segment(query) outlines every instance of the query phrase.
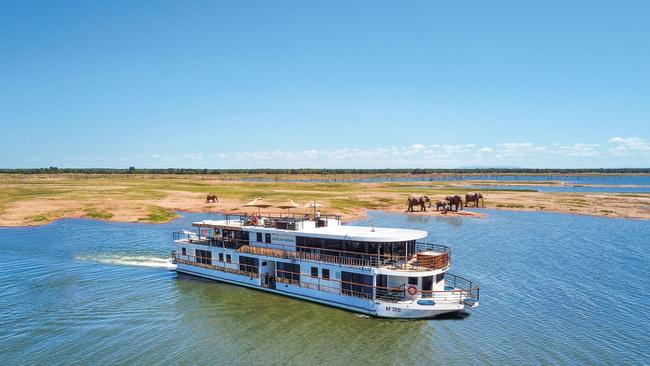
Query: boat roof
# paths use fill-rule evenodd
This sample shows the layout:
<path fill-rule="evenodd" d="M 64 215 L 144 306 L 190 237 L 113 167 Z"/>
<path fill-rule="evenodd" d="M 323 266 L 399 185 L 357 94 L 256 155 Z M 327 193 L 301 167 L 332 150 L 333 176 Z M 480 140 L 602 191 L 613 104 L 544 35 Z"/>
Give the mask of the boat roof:
<path fill-rule="evenodd" d="M 193 222 L 192 226 L 211 227 L 217 227 L 258 232 L 281 233 L 290 235 L 332 239 L 339 239 L 359 241 L 378 242 L 398 242 L 425 239 L 428 235 L 427 231 L 418 230 L 394 228 L 374 227 L 343 225 L 336 225 L 316 228 L 312 228 L 293 230 L 288 230 L 258 226 L 254 226 L 242 225 L 238 222 L 234 222 L 231 220 L 205 220 L 197 222 Z"/>
<path fill-rule="evenodd" d="M 403 241 L 418 240 L 426 238 L 429 234 L 425 231 L 419 230 L 392 228 L 353 226 L 343 225 L 341 226 L 336 226 L 307 229 L 299 231 L 301 233 L 311 237 L 318 237 L 336 239 L 343 238 L 347 240 L 387 242 L 398 241 Z"/>

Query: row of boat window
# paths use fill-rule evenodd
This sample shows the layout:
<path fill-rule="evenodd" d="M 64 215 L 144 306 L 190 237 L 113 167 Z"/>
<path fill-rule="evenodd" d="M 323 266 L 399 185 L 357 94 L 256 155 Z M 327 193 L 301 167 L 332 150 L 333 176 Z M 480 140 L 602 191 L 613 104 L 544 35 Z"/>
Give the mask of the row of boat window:
<path fill-rule="evenodd" d="M 297 236 L 296 241 L 297 250 L 301 252 L 316 252 L 316 248 L 322 254 L 338 256 L 345 252 L 344 256 L 355 257 L 359 257 L 364 254 L 369 255 L 379 255 L 383 257 L 404 257 L 415 253 L 416 245 L 416 240 L 407 241 L 389 242 L 370 242 L 320 238 Z M 245 231 L 233 231 L 224 229 L 221 234 L 226 237 L 243 240 L 245 241 L 249 240 L 249 233 Z M 256 232 L 256 241 L 262 243 L 272 243 L 272 233 L 266 233 Z M 222 242 L 217 238 L 212 237 L 214 244 L 222 244 L 225 248 L 236 249 L 238 244 L 234 242 Z"/>
<path fill-rule="evenodd" d="M 329 280 L 330 278 L 330 270 L 326 268 L 322 268 L 321 270 L 322 274 L 322 279 L 325 280 Z M 318 278 L 319 276 L 319 271 L 318 267 L 311 267 L 311 277 Z"/>
<path fill-rule="evenodd" d="M 212 265 L 212 252 L 208 250 L 195 249 L 195 261 L 198 263 Z M 231 254 L 225 254 L 225 263 L 231 263 L 232 259 Z M 218 261 L 224 262 L 224 253 L 218 253 Z M 182 247 L 182 255 L 187 255 L 186 247 Z"/>
<path fill-rule="evenodd" d="M 204 264 L 208 264 L 211 265 L 212 263 L 212 253 L 211 251 L 195 249 L 195 254 L 196 262 Z"/>
<path fill-rule="evenodd" d="M 320 253 L 335 255 L 339 252 L 348 252 L 362 254 L 366 254 L 388 256 L 397 256 L 402 257 L 415 253 L 416 240 L 395 242 L 371 242 L 331 239 L 309 237 L 297 236 L 296 241 L 297 250 L 304 252 L 314 252 L 314 249 L 320 249 Z"/>
<path fill-rule="evenodd" d="M 353 294 L 358 294 L 372 296 L 373 286 L 373 279 L 372 275 L 367 275 L 351 272 L 341 271 L 341 288 L 344 293 Z M 295 283 L 299 283 L 301 273 L 300 264 L 283 262 L 276 262 L 277 266 L 277 277 L 283 278 Z M 259 259 L 257 258 L 239 255 L 239 266 L 240 270 L 250 272 L 258 272 L 259 266 Z M 196 249 L 196 262 L 212 265 L 212 255 L 211 251 Z M 433 277 L 422 277 L 422 290 L 431 290 L 433 282 Z M 326 280 L 330 280 L 330 270 L 326 268 L 321 268 L 322 279 Z M 387 287 L 385 275 L 379 275 L 377 285 L 381 287 Z M 408 277 L 408 285 L 418 285 L 419 277 Z M 318 267 L 311 267 L 311 277 L 319 277 L 319 271 Z M 225 263 L 231 263 L 232 261 L 230 254 L 226 254 Z M 444 274 L 439 274 L 434 281 L 439 282 L 444 278 Z M 224 262 L 224 253 L 218 253 L 219 261 Z M 185 248 L 181 248 L 184 255 L 186 254 Z"/>
<path fill-rule="evenodd" d="M 350 272 L 341 271 L 341 289 L 344 294 L 353 295 L 364 295 L 367 297 L 372 297 L 373 293 L 373 276 Z"/>
<path fill-rule="evenodd" d="M 258 272 L 259 264 L 259 260 L 258 258 L 243 256 L 239 255 L 239 266 L 241 271 L 251 272 L 256 273 Z"/>
<path fill-rule="evenodd" d="M 271 243 L 271 234 L 269 233 L 265 233 L 264 236 L 264 241 L 263 238 L 263 234 L 259 232 L 255 234 L 257 235 L 256 236 L 257 242 L 260 242 Z"/>

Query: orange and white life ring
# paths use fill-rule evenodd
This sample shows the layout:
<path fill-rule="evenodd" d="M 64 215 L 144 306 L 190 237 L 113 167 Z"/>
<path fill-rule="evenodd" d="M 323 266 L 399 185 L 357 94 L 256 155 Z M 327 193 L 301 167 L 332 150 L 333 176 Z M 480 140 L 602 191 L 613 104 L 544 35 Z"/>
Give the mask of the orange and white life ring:
<path fill-rule="evenodd" d="M 208 230 L 206 229 L 202 229 L 201 231 L 201 235 L 204 236 L 208 236 Z"/>
<path fill-rule="evenodd" d="M 409 286 L 407 290 L 409 295 L 414 296 L 417 294 L 417 287 L 412 285 L 413 286 Z"/>
<path fill-rule="evenodd" d="M 257 225 L 258 223 L 258 217 L 255 215 L 253 215 L 251 219 L 251 223 L 254 225 Z"/>

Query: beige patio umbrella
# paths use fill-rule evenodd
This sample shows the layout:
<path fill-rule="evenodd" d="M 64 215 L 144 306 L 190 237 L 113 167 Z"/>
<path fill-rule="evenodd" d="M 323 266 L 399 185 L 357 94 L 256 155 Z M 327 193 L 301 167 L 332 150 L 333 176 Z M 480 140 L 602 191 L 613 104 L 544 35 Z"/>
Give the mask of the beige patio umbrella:
<path fill-rule="evenodd" d="M 272 207 L 273 205 L 263 199 L 258 197 L 244 205 L 244 207 L 257 207 L 258 209 L 258 215 L 260 212 L 260 208 L 265 208 Z"/>
<path fill-rule="evenodd" d="M 287 199 L 287 200 L 280 204 L 276 206 L 276 207 L 284 209 L 287 209 L 289 214 L 291 208 L 296 208 L 300 207 L 299 205 L 290 199 Z"/>
<path fill-rule="evenodd" d="M 315 201 L 308 201 L 304 206 L 304 208 L 313 208 L 314 212 L 314 217 L 316 216 L 316 212 L 317 208 L 324 207 L 326 207 L 325 206 Z"/>

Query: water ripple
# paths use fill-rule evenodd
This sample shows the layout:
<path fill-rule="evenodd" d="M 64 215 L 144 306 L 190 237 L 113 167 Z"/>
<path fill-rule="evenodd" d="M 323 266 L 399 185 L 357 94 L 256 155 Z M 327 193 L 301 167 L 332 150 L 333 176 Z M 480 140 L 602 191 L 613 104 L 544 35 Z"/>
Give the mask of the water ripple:
<path fill-rule="evenodd" d="M 428 230 L 433 241 L 451 245 L 454 271 L 480 281 L 482 305 L 468 316 L 453 316 L 427 321 L 395 321 L 371 318 L 323 306 L 175 273 L 167 253 L 172 249 L 170 231 L 184 228 L 205 214 L 185 214 L 184 218 L 162 225 L 108 223 L 89 220 L 61 220 L 41 228 L 0 229 L 0 246 L 4 249 L 0 271 L 0 353 L 8 364 L 308 364 L 347 364 L 359 360 L 372 364 L 584 364 L 649 364 L 650 329 L 648 324 L 650 276 L 650 226 L 646 221 L 608 219 L 554 214 L 487 211 L 487 219 L 464 218 L 453 220 L 372 213 L 374 224 Z"/>

